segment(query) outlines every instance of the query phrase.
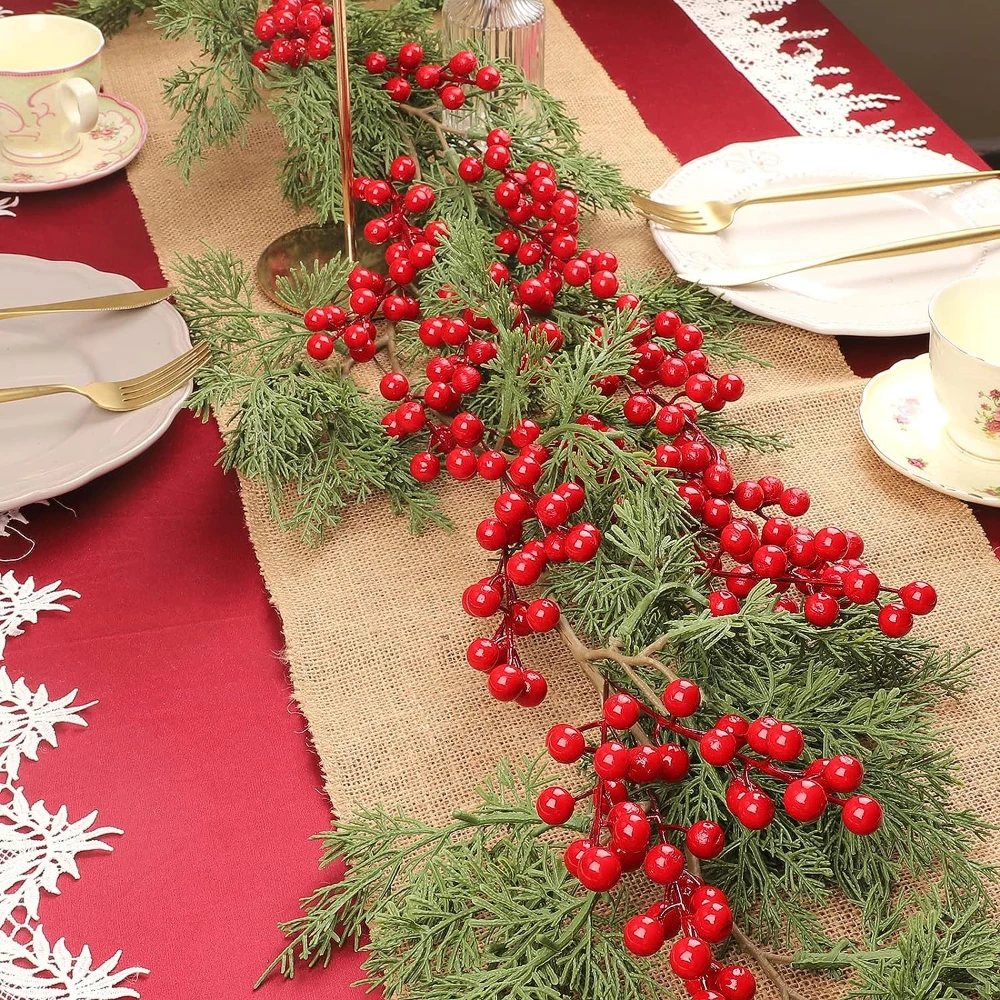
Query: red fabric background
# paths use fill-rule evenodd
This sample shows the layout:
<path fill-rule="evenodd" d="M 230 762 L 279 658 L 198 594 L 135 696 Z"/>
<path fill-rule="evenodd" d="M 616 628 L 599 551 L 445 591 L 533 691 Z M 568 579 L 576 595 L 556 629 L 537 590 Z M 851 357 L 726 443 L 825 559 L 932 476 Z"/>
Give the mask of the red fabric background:
<path fill-rule="evenodd" d="M 81 699 L 101 702 L 85 712 L 89 729 L 60 728 L 60 747 L 23 766 L 22 782 L 30 799 L 67 804 L 74 819 L 98 808 L 99 822 L 124 828 L 111 853 L 82 856 L 80 883 L 62 878 L 63 895 L 44 899 L 42 914 L 50 939 L 64 935 L 74 952 L 88 942 L 99 960 L 123 947 L 125 962 L 153 970 L 138 986 L 146 1000 L 194 1000 L 243 997 L 281 942 L 274 922 L 294 913 L 296 900 L 315 884 L 319 847 L 307 837 L 328 823 L 328 804 L 303 720 L 290 703 L 290 686 L 282 663 L 280 623 L 269 606 L 242 519 L 236 482 L 214 468 L 218 433 L 184 413 L 160 442 L 132 464 L 65 498 L 76 516 L 57 506 L 30 509 L 37 548 L 15 571 L 44 583 L 60 579 L 83 594 L 69 615 L 49 615 L 7 646 L 7 671 L 57 695 L 79 686 Z M 637 106 L 650 128 L 685 161 L 733 141 L 790 134 L 790 127 L 727 62 L 681 11 L 663 0 L 560 0 L 560 6 L 584 41 Z M 152 287 L 163 279 L 124 172 L 81 189 L 23 197 L 17 218 L 0 220 L 0 251 L 77 259 Z M 936 124 L 929 147 L 975 162 L 969 150 L 814 0 L 802 0 L 789 13 L 793 27 L 832 27 L 824 46 L 831 62 L 849 65 L 856 88 L 900 93 L 904 100 L 890 112 L 900 125 Z M 262 996 L 345 998 L 358 974 L 358 957 L 344 951 L 326 972 L 303 972 L 291 983 L 272 981 Z M 860 375 L 924 350 L 925 337 L 898 341 L 844 342 L 849 361 Z M 1000 516 L 991 511 L 983 521 L 1000 541 Z M 0 557 L 17 554 L 17 539 L 0 541 Z M 28 12 L 29 0 L 14 0 L 15 11 Z"/>

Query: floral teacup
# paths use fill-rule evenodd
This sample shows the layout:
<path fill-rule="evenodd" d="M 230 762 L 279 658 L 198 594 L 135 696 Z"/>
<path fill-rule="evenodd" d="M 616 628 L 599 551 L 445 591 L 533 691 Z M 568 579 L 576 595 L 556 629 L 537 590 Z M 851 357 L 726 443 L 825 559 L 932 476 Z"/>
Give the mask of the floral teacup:
<path fill-rule="evenodd" d="M 1000 461 L 1000 278 L 969 278 L 950 285 L 932 299 L 929 310 L 931 327 L 929 348 L 931 372 L 935 393 L 948 418 L 947 434 L 958 447 L 980 458 Z"/>
<path fill-rule="evenodd" d="M 81 133 L 90 132 L 97 124 L 103 35 L 95 25 L 67 16 L 44 14 L 26 14 L 0 18 L 0 149 L 9 160 L 28 164 L 58 162 L 75 154 L 81 146 Z"/>

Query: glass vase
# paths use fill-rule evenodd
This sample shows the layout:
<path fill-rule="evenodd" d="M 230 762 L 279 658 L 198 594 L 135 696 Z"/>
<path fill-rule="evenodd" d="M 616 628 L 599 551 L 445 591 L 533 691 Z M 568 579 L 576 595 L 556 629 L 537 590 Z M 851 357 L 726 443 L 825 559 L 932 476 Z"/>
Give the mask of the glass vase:
<path fill-rule="evenodd" d="M 488 63 L 498 60 L 505 60 L 517 66 L 529 82 L 542 85 L 544 64 L 544 0 L 444 0 L 442 11 L 442 41 L 446 54 L 451 54 L 471 43 L 483 52 Z M 447 113 L 447 123 L 455 127 L 469 127 L 475 124 L 475 113 L 464 107 Z"/>

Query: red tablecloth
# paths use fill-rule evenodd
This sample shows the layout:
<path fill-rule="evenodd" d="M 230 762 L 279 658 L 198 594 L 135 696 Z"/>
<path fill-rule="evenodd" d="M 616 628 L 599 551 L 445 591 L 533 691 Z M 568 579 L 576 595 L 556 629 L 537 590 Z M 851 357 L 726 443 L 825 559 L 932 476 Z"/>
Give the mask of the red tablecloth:
<path fill-rule="evenodd" d="M 246 997 L 255 977 L 282 943 L 274 922 L 295 912 L 297 899 L 315 885 L 318 846 L 307 838 L 328 823 L 328 804 L 303 720 L 290 703 L 290 684 L 277 652 L 283 647 L 279 621 L 269 606 L 242 518 L 236 482 L 215 468 L 218 432 L 184 413 L 159 443 L 130 465 L 65 498 L 76 516 L 57 506 L 30 509 L 36 549 L 16 570 L 44 582 L 60 579 L 83 594 L 69 615 L 49 615 L 7 646 L 7 670 L 58 695 L 79 686 L 82 698 L 101 702 L 85 713 L 90 728 L 62 730 L 58 750 L 43 749 L 39 764 L 25 763 L 21 779 L 30 798 L 68 806 L 73 818 L 97 808 L 103 823 L 124 828 L 111 853 L 82 855 L 80 883 L 62 879 L 63 895 L 44 899 L 42 915 L 51 941 L 63 934 L 75 952 L 86 942 L 100 960 L 122 947 L 125 961 L 153 970 L 138 986 L 146 1000 Z M 677 7 L 665 0 L 559 0 L 559 5 L 585 43 L 636 105 L 649 127 L 684 161 L 731 142 L 790 134 L 791 128 Z M 124 172 L 83 188 L 23 198 L 16 220 L 0 219 L 0 251 L 79 260 L 152 286 L 163 279 Z M 803 0 L 784 12 L 793 27 L 831 27 L 822 44 L 831 62 L 849 65 L 856 88 L 901 94 L 890 113 L 901 126 L 935 124 L 929 147 L 977 162 L 962 142 L 815 0 Z M 358 956 L 345 952 L 335 956 L 331 968 L 267 986 L 264 996 L 344 998 L 358 973 Z M 925 350 L 926 337 L 889 341 L 842 341 L 855 372 L 866 375 Z M 983 522 L 994 543 L 1000 542 L 1000 514 L 984 510 Z M 18 13 L 43 3 L 14 0 Z"/>

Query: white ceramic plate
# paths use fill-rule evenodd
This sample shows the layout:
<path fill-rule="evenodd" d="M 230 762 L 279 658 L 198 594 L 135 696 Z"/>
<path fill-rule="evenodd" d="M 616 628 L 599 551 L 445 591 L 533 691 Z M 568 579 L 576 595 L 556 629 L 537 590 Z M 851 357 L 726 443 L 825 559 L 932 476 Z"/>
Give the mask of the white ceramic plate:
<path fill-rule="evenodd" d="M 930 373 L 929 356 L 925 354 L 916 358 L 903 360 L 872 378 L 865 389 L 859 409 L 862 432 L 880 458 L 903 475 L 931 489 L 969 502 L 1000 507 L 1000 462 L 981 459 L 959 448 L 945 431 L 947 418 L 936 397 Z M 994 405 L 1000 411 L 1000 395 Z"/>
<path fill-rule="evenodd" d="M 189 391 L 188 386 L 154 405 L 127 413 L 109 413 L 98 408 L 82 397 L 64 394 L 0 404 L 0 511 L 65 493 L 130 460 L 159 438 L 182 406 Z M 0 321 L 0 384 L 4 387 L 53 382 L 80 384 L 133 377 L 154 369 L 191 348 L 186 324 L 170 303 L 162 302 L 147 308 L 114 312 L 35 317 Z M 0 255 L 0 307 L 37 304 L 134 290 L 139 286 L 124 276 L 101 272 L 81 263 L 49 261 L 20 255 Z"/>
<path fill-rule="evenodd" d="M 692 272 L 795 260 L 959 229 L 1000 224 L 1000 179 L 973 184 L 858 197 L 748 207 L 740 211 L 729 228 L 715 235 L 686 235 L 652 224 L 653 239 L 677 270 Z M 950 282 L 975 274 L 1000 274 L 1000 241 L 916 255 L 818 268 L 739 288 L 714 288 L 721 296 L 755 314 L 820 333 L 835 335 L 901 336 L 928 332 L 928 300 Z M 655 200 L 671 204 L 707 200 L 738 200 L 753 194 L 789 188 L 883 178 L 950 173 L 972 168 L 940 154 L 875 137 L 795 137 L 732 145 L 686 164 L 650 196 Z"/>

